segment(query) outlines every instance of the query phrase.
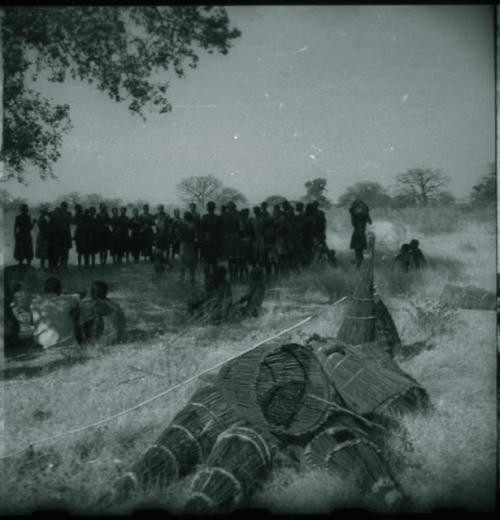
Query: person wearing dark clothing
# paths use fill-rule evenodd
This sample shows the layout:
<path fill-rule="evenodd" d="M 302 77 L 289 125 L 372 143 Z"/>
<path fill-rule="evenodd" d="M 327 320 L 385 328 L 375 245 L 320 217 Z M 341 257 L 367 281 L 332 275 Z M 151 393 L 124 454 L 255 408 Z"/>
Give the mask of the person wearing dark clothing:
<path fill-rule="evenodd" d="M 38 221 L 38 228 L 39 232 L 37 237 L 36 242 L 35 254 L 36 258 L 40 260 L 40 268 L 45 270 L 45 263 L 49 256 L 48 245 L 49 241 L 48 232 L 48 224 L 49 220 L 48 215 L 48 210 L 46 206 L 42 206 L 40 209 L 40 215 Z"/>
<path fill-rule="evenodd" d="M 179 233 L 179 226 L 181 225 L 182 221 L 179 208 L 175 208 L 173 212 L 173 216 L 171 226 L 171 240 L 170 238 L 172 249 L 172 258 L 174 261 L 176 254 L 178 257 L 180 248 Z"/>
<path fill-rule="evenodd" d="M 72 220 L 72 223 L 75 227 L 74 236 L 74 240 L 77 257 L 78 267 L 81 267 L 85 251 L 84 236 L 83 232 L 82 227 L 84 216 L 83 209 L 80 204 L 75 204 L 75 213 Z"/>
<path fill-rule="evenodd" d="M 18 261 L 20 266 L 25 259 L 28 266 L 30 265 L 33 258 L 33 244 L 31 232 L 36 222 L 36 219 L 32 220 L 29 214 L 28 204 L 22 204 L 20 207 L 20 214 L 15 219 L 14 231 L 15 241 L 14 258 Z"/>
<path fill-rule="evenodd" d="M 248 280 L 249 265 L 253 262 L 253 244 L 255 240 L 255 230 L 253 222 L 250 219 L 250 210 L 246 208 L 240 211 L 239 229 L 240 245 L 240 256 L 238 264 L 238 276 L 240 280 Z"/>
<path fill-rule="evenodd" d="M 47 217 L 48 215 L 48 220 L 46 228 L 47 233 L 48 245 L 48 259 L 49 269 L 54 269 L 58 267 L 60 259 L 60 229 L 57 217 L 55 211 L 49 211 Z"/>
<path fill-rule="evenodd" d="M 196 229 L 196 233 L 198 237 L 200 236 L 201 216 L 199 212 L 198 212 L 196 208 L 197 208 L 195 203 L 190 203 L 189 206 L 189 211 L 193 216 L 193 221 L 195 225 Z M 197 255 L 199 261 L 201 258 L 201 250 L 199 242 L 197 244 Z"/>
<path fill-rule="evenodd" d="M 411 263 L 411 267 L 418 270 L 425 267 L 428 264 L 423 253 L 419 247 L 419 241 L 415 239 L 411 239 L 409 246 L 410 247 Z"/>
<path fill-rule="evenodd" d="M 327 225 L 325 213 L 319 208 L 319 202 L 316 200 L 312 202 L 315 218 L 315 236 L 320 244 L 326 243 L 326 223 Z"/>
<path fill-rule="evenodd" d="M 130 236 L 129 249 L 131 253 L 134 260 L 134 263 L 138 263 L 139 261 L 140 254 L 143 248 L 143 242 L 142 221 L 137 208 L 133 208 L 133 215 L 129 223 L 130 232 Z"/>
<path fill-rule="evenodd" d="M 215 214 L 216 205 L 213 201 L 207 202 L 207 213 L 202 216 L 200 224 L 200 240 L 201 254 L 204 265 L 205 284 L 207 284 L 210 276 L 214 274 L 216 269 L 221 245 L 220 241 L 221 217 Z"/>
<path fill-rule="evenodd" d="M 82 244 L 81 247 L 85 268 L 89 268 L 90 266 L 95 267 L 96 254 L 99 250 L 100 244 L 98 246 L 98 238 L 97 236 L 98 224 L 96 220 L 96 209 L 93 207 L 84 210 L 80 226 L 81 230 L 81 240 Z"/>
<path fill-rule="evenodd" d="M 181 266 L 180 270 L 181 282 L 184 281 L 186 271 L 189 271 L 191 285 L 195 285 L 195 277 L 197 262 L 197 242 L 196 225 L 194 221 L 194 217 L 189 212 L 185 212 L 183 221 L 179 223 L 178 234 L 180 245 L 179 250 L 179 254 Z"/>
<path fill-rule="evenodd" d="M 100 265 L 106 265 L 107 262 L 108 252 L 111 248 L 111 238 L 110 217 L 107 208 L 105 204 L 99 204 L 99 211 L 95 217 L 95 252 L 99 254 Z"/>
<path fill-rule="evenodd" d="M 253 209 L 254 216 L 253 221 L 255 233 L 255 239 L 253 245 L 253 263 L 254 267 L 258 265 L 261 269 L 265 269 L 266 263 L 265 236 L 264 238 L 264 221 L 261 210 L 260 206 L 255 206 Z"/>
<path fill-rule="evenodd" d="M 153 215 L 149 211 L 149 205 L 145 204 L 143 207 L 143 212 L 141 216 L 142 227 L 143 239 L 142 255 L 147 259 L 152 260 L 153 234 L 154 219 Z"/>
<path fill-rule="evenodd" d="M 411 254 L 411 249 L 409 244 L 402 244 L 399 254 L 395 257 L 395 261 L 404 272 L 408 272 L 410 270 Z"/>
<path fill-rule="evenodd" d="M 112 260 L 115 265 L 119 263 L 119 244 L 118 246 L 119 237 L 118 239 L 119 227 L 118 223 L 119 217 L 119 213 L 118 208 L 114 207 L 111 210 L 110 224 L 111 230 L 111 238 L 110 249 Z"/>
<path fill-rule="evenodd" d="M 288 275 L 288 265 L 287 263 L 289 251 L 288 242 L 288 228 L 285 215 L 278 204 L 275 204 L 273 210 L 273 222 L 274 238 L 273 247 L 271 255 L 271 262 L 274 266 L 274 276 L 279 278 L 280 274 Z"/>
<path fill-rule="evenodd" d="M 259 311 L 263 303 L 265 292 L 265 286 L 263 273 L 261 268 L 253 268 L 250 273 L 250 283 L 246 294 L 236 303 L 241 304 L 247 304 L 240 309 L 243 316 L 247 316 L 258 317 Z"/>
<path fill-rule="evenodd" d="M 271 260 L 274 244 L 274 232 L 273 217 L 269 214 L 268 209 L 268 205 L 264 200 L 261 204 L 262 225 L 264 236 L 264 241 L 265 249 L 264 254 L 265 268 L 266 276 L 268 280 L 271 278 L 272 272 L 272 264 Z"/>
<path fill-rule="evenodd" d="M 60 242 L 59 246 L 60 250 L 60 260 L 59 262 L 62 267 L 67 267 L 69 258 L 69 252 L 72 247 L 71 226 L 72 220 L 72 216 L 68 209 L 68 205 L 64 200 L 56 211 L 56 216 L 60 230 Z"/>
<path fill-rule="evenodd" d="M 303 220 L 303 248 L 304 260 L 306 267 L 312 263 L 314 256 L 314 239 L 316 227 L 316 219 L 314 213 L 314 209 L 312 203 L 307 203 L 305 209 Z"/>
<path fill-rule="evenodd" d="M 119 343 L 124 339 L 126 324 L 125 316 L 119 304 L 107 297 L 108 289 L 107 283 L 102 281 L 96 281 L 92 283 L 90 294 L 90 299 L 85 299 L 81 301 L 79 318 L 81 329 L 83 342 L 92 342 L 97 341 L 107 345 Z"/>
<path fill-rule="evenodd" d="M 355 253 L 355 262 L 357 267 L 360 267 L 364 257 L 364 251 L 367 247 L 366 228 L 367 223 L 372 224 L 372 221 L 369 214 L 369 207 L 360 199 L 353 200 L 353 202 L 349 210 L 351 217 L 352 226 L 354 228 L 350 244 L 350 249 L 353 249 Z"/>
<path fill-rule="evenodd" d="M 163 272 L 166 264 L 171 265 L 169 261 L 170 224 L 170 219 L 168 214 L 164 210 L 164 206 L 159 204 L 158 211 L 154 218 L 155 234 L 154 232 L 153 251 L 155 270 L 158 273 Z"/>
<path fill-rule="evenodd" d="M 129 218 L 127 215 L 127 207 L 121 207 L 119 216 L 117 220 L 117 248 L 118 260 L 120 264 L 125 256 L 127 264 L 129 261 Z"/>
<path fill-rule="evenodd" d="M 225 257 L 228 261 L 229 269 L 229 278 L 231 282 L 236 281 L 238 274 L 238 264 L 241 253 L 241 242 L 239 232 L 239 215 L 236 206 L 232 201 L 227 204 L 227 210 L 221 217 L 221 231 L 223 239 L 223 245 L 225 252 Z"/>
<path fill-rule="evenodd" d="M 299 260 L 299 250 L 300 246 L 299 239 L 299 234 L 296 228 L 296 218 L 294 206 L 289 205 L 285 214 L 285 223 L 287 230 L 287 237 L 288 253 L 286 263 L 289 271 L 298 272 L 300 263 Z"/>

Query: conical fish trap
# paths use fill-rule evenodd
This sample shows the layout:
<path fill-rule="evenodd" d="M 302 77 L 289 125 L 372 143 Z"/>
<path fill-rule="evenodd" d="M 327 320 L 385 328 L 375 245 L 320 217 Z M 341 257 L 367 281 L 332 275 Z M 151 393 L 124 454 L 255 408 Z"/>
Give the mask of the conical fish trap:
<path fill-rule="evenodd" d="M 376 413 L 385 414 L 400 414 L 412 410 L 416 410 L 424 406 L 427 400 L 427 395 L 424 389 L 412 378 L 401 370 L 391 369 L 381 364 L 372 356 L 368 356 L 360 349 L 356 347 L 347 348 L 342 352 L 335 352 L 329 355 L 324 364 L 325 370 L 336 389 L 348 407 L 360 414 Z"/>
<path fill-rule="evenodd" d="M 264 345 L 223 366 L 219 373 L 218 384 L 223 395 L 239 415 L 256 426 L 278 433 L 297 436 L 314 432 L 327 418 L 329 405 L 316 398 L 328 401 L 333 390 L 321 364 L 311 348 L 293 343 L 280 345 L 275 343 Z"/>
<path fill-rule="evenodd" d="M 355 345 L 375 340 L 375 334 L 374 293 L 373 286 L 373 273 L 374 251 L 375 237 L 373 233 L 368 233 L 368 247 L 367 256 L 362 266 L 360 278 L 351 298 L 337 336 L 338 339 L 346 344 Z"/>
<path fill-rule="evenodd" d="M 220 434 L 205 465 L 195 476 L 192 482 L 192 492 L 191 497 L 186 506 L 186 511 L 192 513 L 202 513 L 222 511 L 228 511 L 237 507 L 247 500 L 250 496 L 268 476 L 272 468 L 272 455 L 270 437 L 265 437 L 249 425 L 233 427 Z"/>
<path fill-rule="evenodd" d="M 219 434 L 240 420 L 214 385 L 208 385 L 196 390 L 188 404 L 176 415 L 151 448 L 147 449 L 127 474 L 115 484 L 115 488 L 122 499 L 129 494 L 132 489 L 160 486 L 164 487 L 186 475 L 207 458 Z"/>
<path fill-rule="evenodd" d="M 375 318 L 375 323 L 374 340 L 383 345 L 386 350 L 393 356 L 401 350 L 402 344 L 394 321 L 390 313 L 382 300 L 378 298 L 373 307 L 373 311 Z"/>
<path fill-rule="evenodd" d="M 369 492 L 383 499 L 387 505 L 395 505 L 403 498 L 397 487 L 383 458 L 380 448 L 369 439 L 368 433 L 363 431 L 362 427 L 346 416 L 339 416 L 331 426 L 317 434 L 306 447 L 304 457 L 307 462 L 318 467 L 325 468 L 342 478 L 354 477 L 364 493 Z"/>

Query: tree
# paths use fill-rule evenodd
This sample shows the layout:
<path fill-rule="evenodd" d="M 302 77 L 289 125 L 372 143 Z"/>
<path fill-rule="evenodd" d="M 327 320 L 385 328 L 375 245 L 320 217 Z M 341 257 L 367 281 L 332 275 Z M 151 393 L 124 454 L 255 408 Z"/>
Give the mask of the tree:
<path fill-rule="evenodd" d="M 323 178 L 318 178 L 305 182 L 306 194 L 302 199 L 306 203 L 315 201 L 319 202 L 320 207 L 327 209 L 331 206 L 330 200 L 325 196 L 327 180 Z"/>
<path fill-rule="evenodd" d="M 0 189 L 0 206 L 4 211 L 13 210 L 18 210 L 21 204 L 27 203 L 26 199 L 14 196 L 9 193 L 7 189 Z"/>
<path fill-rule="evenodd" d="M 213 200 L 219 207 L 222 205 L 227 205 L 230 201 L 237 205 L 247 205 L 248 201 L 246 197 L 239 191 L 235 189 L 228 187 L 224 187 L 216 194 Z"/>
<path fill-rule="evenodd" d="M 199 207 L 204 208 L 209 200 L 214 200 L 217 195 L 224 187 L 221 181 L 212 175 L 206 176 L 192 176 L 182 180 L 177 186 L 177 189 L 182 199 L 186 203 L 196 203 Z"/>
<path fill-rule="evenodd" d="M 287 200 L 286 197 L 278 195 L 273 195 L 266 198 L 265 201 L 270 209 L 272 210 L 273 206 L 275 205 L 279 205 L 281 206 L 283 202 Z"/>
<path fill-rule="evenodd" d="M 495 165 L 490 163 L 490 170 L 488 174 L 482 176 L 479 181 L 472 187 L 472 191 L 469 198 L 470 202 L 470 205 L 474 207 L 495 205 L 497 201 L 496 193 L 497 191 Z"/>
<path fill-rule="evenodd" d="M 370 208 L 391 206 L 391 198 L 384 187 L 380 183 L 368 181 L 366 182 L 359 182 L 347 188 L 345 192 L 339 197 L 338 204 L 340 206 L 350 206 L 353 200 L 358 198 L 363 200 Z"/>
<path fill-rule="evenodd" d="M 3 143 L 2 156 L 6 166 L 6 177 L 24 181 L 27 165 L 34 165 L 42 178 L 53 177 L 52 165 L 59 158 L 63 135 L 71 128 L 68 105 L 56 104 L 29 86 L 46 73 L 48 81 L 62 83 L 68 77 L 91 84 L 117 102 L 127 101 L 130 112 L 143 116 L 146 109 L 166 113 L 172 108 L 166 96 L 169 83 L 158 74 L 172 68 L 177 77 L 184 77 L 186 65 L 195 69 L 199 60 L 197 52 L 202 49 L 210 53 L 216 51 L 227 55 L 231 40 L 241 36 L 238 29 L 229 27 L 229 19 L 224 8 L 212 6 L 204 7 L 193 5 L 155 6 L 148 5 L 51 7 L 39 6 L 7 7 L 2 20 L 4 91 Z"/>
<path fill-rule="evenodd" d="M 438 170 L 415 168 L 400 174 L 396 177 L 396 188 L 399 195 L 407 196 L 414 204 L 424 207 L 428 205 L 429 200 L 436 199 L 440 192 L 440 188 L 447 184 L 448 178 Z"/>

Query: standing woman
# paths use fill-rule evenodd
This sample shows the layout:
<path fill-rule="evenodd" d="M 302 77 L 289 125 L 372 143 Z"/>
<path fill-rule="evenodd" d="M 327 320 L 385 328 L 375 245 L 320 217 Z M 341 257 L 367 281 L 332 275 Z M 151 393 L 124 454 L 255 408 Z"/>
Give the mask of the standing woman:
<path fill-rule="evenodd" d="M 172 260 L 174 260 L 176 255 L 178 256 L 179 254 L 180 243 L 179 238 L 179 227 L 182 222 L 180 215 L 180 210 L 176 207 L 173 212 L 173 217 L 171 225 L 171 239 L 170 239 L 172 247 Z"/>
<path fill-rule="evenodd" d="M 349 210 L 351 217 L 352 225 L 354 229 L 351 239 L 350 248 L 354 250 L 355 254 L 355 262 L 357 267 L 360 267 L 364 257 L 364 251 L 367 247 L 366 230 L 366 223 L 373 224 L 369 214 L 369 207 L 360 199 L 353 200 L 353 202 Z"/>
<path fill-rule="evenodd" d="M 84 260 L 84 265 L 87 269 L 91 264 L 93 268 L 95 265 L 96 254 L 99 250 L 100 245 L 97 240 L 98 225 L 96 219 L 96 211 L 95 207 L 88 208 L 90 209 L 85 210 L 82 219 L 81 230 L 82 238 L 82 249 Z"/>
<path fill-rule="evenodd" d="M 105 204 L 101 203 L 99 206 L 99 211 L 95 217 L 95 248 L 99 255 L 101 265 L 106 265 L 107 261 L 108 251 L 111 246 L 111 241 L 110 218 Z"/>
<path fill-rule="evenodd" d="M 37 237 L 36 242 L 35 254 L 36 258 L 40 260 L 40 268 L 45 270 L 45 263 L 49 256 L 49 240 L 48 221 L 49 223 L 48 214 L 48 209 L 45 205 L 40 208 L 40 215 L 38 221 L 38 226 L 39 232 Z"/>
<path fill-rule="evenodd" d="M 113 264 L 117 264 L 120 260 L 119 249 L 119 213 L 117 207 L 113 207 L 111 210 L 111 216 L 110 221 L 111 233 L 110 250 L 112 258 Z"/>
<path fill-rule="evenodd" d="M 128 251 L 129 243 L 129 218 L 126 213 L 127 213 L 127 207 L 120 207 L 120 214 L 117 222 L 118 228 L 117 238 L 119 261 L 121 263 L 124 256 L 128 264 L 129 261 L 129 255 Z"/>
<path fill-rule="evenodd" d="M 153 215 L 149 211 L 149 205 L 145 204 L 143 207 L 143 212 L 141 216 L 142 226 L 143 239 L 142 246 L 142 254 L 146 259 L 152 261 L 153 251 L 152 253 L 153 245 L 153 234 L 154 219 Z"/>
<path fill-rule="evenodd" d="M 227 205 L 227 210 L 224 215 L 222 222 L 222 232 L 224 244 L 225 254 L 228 261 L 229 271 L 229 278 L 232 283 L 238 278 L 239 263 L 241 255 L 240 225 L 239 220 L 239 214 L 235 203 L 231 201 Z"/>
<path fill-rule="evenodd" d="M 17 216 L 15 220 L 14 232 L 15 238 L 15 243 L 14 258 L 18 261 L 20 266 L 25 259 L 28 265 L 30 265 L 33 258 L 33 244 L 31 235 L 31 231 L 36 223 L 36 218 L 32 222 L 29 212 L 27 204 L 21 204 L 20 209 L 20 215 Z"/>
<path fill-rule="evenodd" d="M 57 211 L 58 223 L 60 227 L 60 265 L 67 268 L 69 259 L 69 252 L 72 247 L 71 225 L 73 217 L 68 209 L 68 205 L 67 202 L 63 201 Z"/>
<path fill-rule="evenodd" d="M 129 223 L 129 227 L 131 232 L 130 236 L 129 249 L 131 253 L 134 260 L 134 263 L 138 263 L 141 251 L 143 246 L 142 243 L 143 238 L 142 229 L 142 220 L 139 214 L 139 210 L 135 207 L 133 210 L 133 215 Z"/>
<path fill-rule="evenodd" d="M 184 220 L 179 224 L 178 233 L 180 245 L 180 252 L 179 254 L 181 266 L 180 270 L 181 282 L 184 281 L 186 270 L 189 270 L 191 285 L 195 285 L 195 272 L 197 264 L 197 243 L 196 224 L 193 215 L 189 212 L 184 212 Z"/>
<path fill-rule="evenodd" d="M 75 226 L 74 237 L 75 247 L 77 254 L 78 267 L 82 267 L 82 261 L 84 253 L 84 243 L 82 229 L 83 217 L 84 219 L 83 209 L 80 204 L 75 204 L 75 213 L 72 222 Z"/>
<path fill-rule="evenodd" d="M 248 279 L 249 271 L 249 264 L 253 263 L 253 249 L 255 238 L 255 228 L 253 223 L 250 219 L 250 212 L 248 208 L 245 208 L 240 211 L 240 228 L 239 232 L 241 248 L 240 250 L 239 267 L 238 276 L 240 280 L 245 281 Z"/>

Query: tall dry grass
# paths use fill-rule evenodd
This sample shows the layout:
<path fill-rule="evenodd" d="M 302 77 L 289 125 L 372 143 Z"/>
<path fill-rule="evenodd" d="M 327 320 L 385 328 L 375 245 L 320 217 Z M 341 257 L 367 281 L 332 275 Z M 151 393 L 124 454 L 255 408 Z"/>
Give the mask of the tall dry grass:
<path fill-rule="evenodd" d="M 305 272 L 272 288 L 261 317 L 219 327 L 183 321 L 183 305 L 188 287 L 179 285 L 174 274 L 169 274 L 161 281 L 155 281 L 147 267 L 61 273 L 66 289 L 87 289 L 95 277 L 111 280 L 112 294 L 124 305 L 134 328 L 148 333 L 139 340 L 111 349 L 92 347 L 74 365 L 35 378 L 21 377 L 1 382 L 6 416 L 6 453 L 40 439 L 92 422 L 127 408 L 202 370 L 220 362 L 312 313 L 318 317 L 288 336 L 288 340 L 301 342 L 314 332 L 324 336 L 335 335 L 343 318 L 344 307 L 327 305 L 352 290 L 356 274 L 350 262 L 352 254 L 339 244 L 349 235 L 334 232 L 331 236 L 341 267 L 335 270 Z M 496 450 L 495 313 L 481 311 L 448 311 L 439 307 L 438 297 L 446 282 L 473 283 L 487 289 L 494 278 L 494 237 L 488 225 L 475 222 L 451 233 L 428 235 L 421 242 L 430 264 L 429 270 L 411 276 L 395 271 L 392 259 L 398 246 L 393 237 L 378 241 L 374 284 L 392 313 L 404 344 L 432 335 L 436 347 L 401 363 L 402 368 L 418 380 L 429 392 L 434 408 L 425 415 L 408 416 L 404 420 L 414 451 L 406 451 L 395 437 L 390 443 L 403 462 L 397 473 L 401 486 L 410 496 L 417 511 L 449 506 L 488 510 L 494 506 Z M 0 483 L 0 511 L 18 512 L 57 506 L 80 512 L 92 512 L 98 496 L 153 441 L 194 391 L 195 382 L 156 402 L 101 427 L 35 447 L 33 455 L 1 460 L 2 476 Z M 372 507 L 352 483 L 306 467 L 302 471 L 286 470 L 275 471 L 271 480 L 256 495 L 251 504 L 274 512 L 305 513 L 325 512 L 340 507 Z M 165 490 L 153 490 L 146 496 L 135 496 L 125 508 L 144 504 L 160 504 L 174 512 L 179 511 L 188 492 L 189 478 Z"/>

